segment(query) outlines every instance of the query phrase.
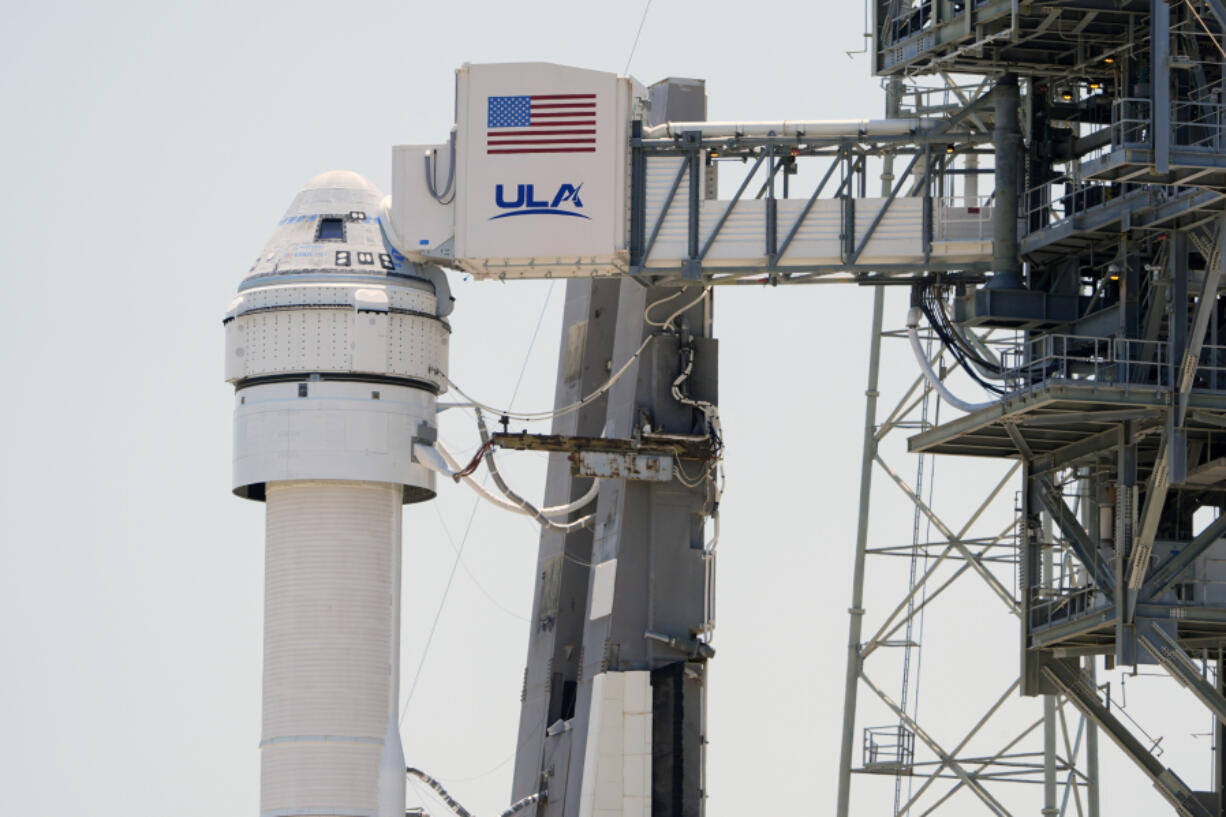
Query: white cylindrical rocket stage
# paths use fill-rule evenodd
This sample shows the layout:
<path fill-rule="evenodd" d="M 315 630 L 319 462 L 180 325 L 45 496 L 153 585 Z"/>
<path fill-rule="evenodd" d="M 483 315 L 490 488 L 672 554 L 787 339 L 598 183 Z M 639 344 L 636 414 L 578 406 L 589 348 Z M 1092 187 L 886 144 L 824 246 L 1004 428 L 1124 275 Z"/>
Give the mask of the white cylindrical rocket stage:
<path fill-rule="evenodd" d="M 263 699 L 261 754 L 261 814 L 314 814 L 313 809 L 345 807 L 353 814 L 375 814 L 378 773 L 392 697 L 391 661 L 396 603 L 393 573 L 401 543 L 401 488 L 388 483 L 311 481 L 273 482 L 267 487 Z"/>
<path fill-rule="evenodd" d="M 401 505 L 434 497 L 434 473 L 413 459 L 413 444 L 435 441 L 437 396 L 445 389 L 450 298 L 442 271 L 409 263 L 386 242 L 379 216 L 381 197 L 376 188 L 357 174 L 331 171 L 312 180 L 299 193 L 243 283 L 226 316 L 226 378 L 236 389 L 233 491 L 240 496 L 267 501 L 260 817 L 404 817 L 404 763 L 398 726 Z"/>

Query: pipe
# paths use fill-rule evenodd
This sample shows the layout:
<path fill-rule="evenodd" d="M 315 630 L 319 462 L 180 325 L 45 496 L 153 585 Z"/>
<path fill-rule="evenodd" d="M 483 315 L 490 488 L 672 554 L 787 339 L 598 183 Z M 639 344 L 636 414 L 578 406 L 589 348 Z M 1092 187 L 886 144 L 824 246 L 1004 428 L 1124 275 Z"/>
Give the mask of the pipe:
<path fill-rule="evenodd" d="M 474 817 L 461 804 L 452 797 L 449 793 L 436 779 L 422 771 L 413 767 L 406 767 L 405 772 L 406 774 L 417 778 L 433 789 L 451 811 L 458 817 Z"/>
<path fill-rule="evenodd" d="M 1019 123 L 1019 89 L 1016 75 L 1006 74 L 997 84 L 994 90 L 995 130 L 993 136 L 995 147 L 995 200 L 993 214 L 993 236 L 994 240 L 993 263 L 994 276 L 989 284 L 990 288 L 1023 289 L 1018 237 L 1018 211 L 1021 138 Z"/>
<path fill-rule="evenodd" d="M 678 137 L 685 131 L 701 131 L 704 137 L 767 137 L 774 136 L 782 138 L 857 138 L 869 136 L 895 136 L 908 135 L 934 128 L 942 120 L 922 118 L 896 118 L 871 120 L 797 120 L 738 122 L 725 121 L 721 122 L 697 121 L 667 122 L 643 128 L 643 138 Z"/>
<path fill-rule="evenodd" d="M 423 466 L 443 476 L 457 481 L 461 479 L 484 499 L 504 510 L 523 515 L 532 515 L 530 511 L 493 493 L 471 476 L 457 477 L 462 468 L 449 450 L 440 442 L 430 445 L 419 442 L 414 444 L 414 455 Z M 542 515 L 552 518 L 565 516 L 584 507 L 594 500 L 599 492 L 599 480 L 594 479 L 591 487 L 584 495 L 569 503 L 539 509 Z"/>
<path fill-rule="evenodd" d="M 906 325 L 908 337 L 915 357 L 929 383 L 948 404 L 967 412 L 972 412 L 997 405 L 999 401 L 992 401 L 981 403 L 970 403 L 962 400 L 953 395 L 941 379 L 932 368 L 921 346 L 918 333 L 918 326 L 920 311 L 918 307 L 913 307 L 909 310 Z"/>
<path fill-rule="evenodd" d="M 501 813 L 500 817 L 510 817 L 531 805 L 546 798 L 548 794 L 547 790 L 543 790 L 518 800 Z"/>
<path fill-rule="evenodd" d="M 499 489 L 505 497 L 518 505 L 529 515 L 536 519 L 541 525 L 549 530 L 565 534 L 584 528 L 593 527 L 595 514 L 590 514 L 568 523 L 556 523 L 545 516 L 540 510 L 514 492 L 506 483 L 498 469 L 492 453 L 492 447 L 487 447 L 485 457 L 486 466 Z M 483 415 L 478 411 L 477 418 L 479 431 L 483 444 L 489 443 L 490 439 Z"/>

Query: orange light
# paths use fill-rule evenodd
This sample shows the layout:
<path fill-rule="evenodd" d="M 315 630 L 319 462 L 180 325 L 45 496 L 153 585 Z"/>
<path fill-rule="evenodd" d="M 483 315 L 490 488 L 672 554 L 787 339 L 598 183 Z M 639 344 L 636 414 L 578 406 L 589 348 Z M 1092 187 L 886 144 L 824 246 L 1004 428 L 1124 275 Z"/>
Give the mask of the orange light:
<path fill-rule="evenodd" d="M 1115 62 L 1114 57 L 1109 56 L 1104 58 L 1104 63 L 1109 65 L 1114 63 Z"/>

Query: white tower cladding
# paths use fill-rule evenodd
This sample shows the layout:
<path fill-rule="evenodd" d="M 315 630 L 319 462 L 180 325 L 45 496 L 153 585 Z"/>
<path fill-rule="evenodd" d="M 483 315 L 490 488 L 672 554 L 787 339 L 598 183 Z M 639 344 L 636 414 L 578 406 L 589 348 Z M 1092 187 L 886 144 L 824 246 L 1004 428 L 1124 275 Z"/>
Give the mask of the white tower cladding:
<path fill-rule="evenodd" d="M 312 179 L 298 194 L 245 279 L 226 316 L 226 378 L 236 389 L 233 489 L 237 495 L 266 502 L 266 565 L 260 816 L 404 817 L 404 762 L 398 728 L 401 505 L 434 498 L 434 474 L 413 459 L 413 442 L 434 442 L 437 394 L 444 391 L 451 299 L 441 270 L 408 262 L 386 242 L 380 217 L 381 194 L 370 182 L 351 172 L 333 171 Z"/>

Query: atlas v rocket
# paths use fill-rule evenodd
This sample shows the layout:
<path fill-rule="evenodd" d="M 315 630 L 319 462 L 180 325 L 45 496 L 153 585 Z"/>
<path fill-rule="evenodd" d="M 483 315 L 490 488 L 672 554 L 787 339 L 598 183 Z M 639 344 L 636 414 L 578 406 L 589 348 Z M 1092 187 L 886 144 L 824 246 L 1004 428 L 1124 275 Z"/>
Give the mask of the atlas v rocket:
<path fill-rule="evenodd" d="M 233 489 L 235 494 L 267 504 L 261 757 L 261 815 L 369 815 L 403 817 L 405 810 L 405 766 L 398 726 L 401 533 L 401 505 L 434 498 L 435 474 L 413 459 L 413 443 L 435 440 L 437 395 L 445 390 L 451 300 L 442 271 L 405 260 L 386 240 L 382 194 L 370 183 L 354 173 L 335 171 L 313 178 L 298 194 L 243 282 L 225 317 L 226 379 L 235 386 Z"/>

